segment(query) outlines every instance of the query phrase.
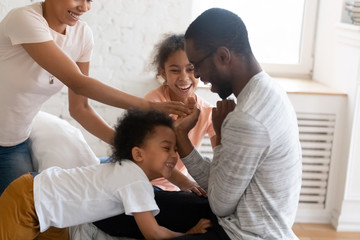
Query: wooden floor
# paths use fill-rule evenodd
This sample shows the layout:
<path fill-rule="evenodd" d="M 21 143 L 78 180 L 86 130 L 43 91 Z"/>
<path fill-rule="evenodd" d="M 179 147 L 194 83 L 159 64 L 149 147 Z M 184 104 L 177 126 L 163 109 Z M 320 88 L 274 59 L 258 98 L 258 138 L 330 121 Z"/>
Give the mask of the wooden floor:
<path fill-rule="evenodd" d="M 293 230 L 300 240 L 360 240 L 360 232 L 336 232 L 334 228 L 329 224 L 320 224 L 300 223 L 295 223 L 293 227 Z"/>

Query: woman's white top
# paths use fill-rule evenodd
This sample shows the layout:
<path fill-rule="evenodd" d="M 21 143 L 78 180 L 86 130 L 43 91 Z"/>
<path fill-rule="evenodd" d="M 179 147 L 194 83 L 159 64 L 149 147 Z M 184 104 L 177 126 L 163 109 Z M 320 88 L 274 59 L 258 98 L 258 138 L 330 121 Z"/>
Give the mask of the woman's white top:
<path fill-rule="evenodd" d="M 41 67 L 30 57 L 21 44 L 32 43 L 39 43 L 53 40 L 74 62 L 89 62 L 91 57 L 93 46 L 93 38 L 91 30 L 85 22 L 79 20 L 73 27 L 67 26 L 65 35 L 56 32 L 51 29 L 42 14 L 42 8 L 41 3 L 35 3 L 31 5 L 11 10 L 7 15 L 0 23 L 0 129 L 0 146 L 12 146 L 20 143 L 26 140 L 29 136 L 31 129 L 31 124 L 33 119 L 45 101 L 60 90 L 65 85 Z"/>
<path fill-rule="evenodd" d="M 34 178 L 34 196 L 35 208 L 40 224 L 40 231 L 44 232 L 51 226 L 61 228 L 78 225 L 84 223 L 96 221 L 124 213 L 130 215 L 135 212 L 143 212 L 150 211 L 155 215 L 159 213 L 159 209 L 154 198 L 154 190 L 143 170 L 130 160 L 124 160 L 121 164 L 117 163 L 110 163 L 70 169 L 65 170 L 57 167 L 48 168 Z"/>

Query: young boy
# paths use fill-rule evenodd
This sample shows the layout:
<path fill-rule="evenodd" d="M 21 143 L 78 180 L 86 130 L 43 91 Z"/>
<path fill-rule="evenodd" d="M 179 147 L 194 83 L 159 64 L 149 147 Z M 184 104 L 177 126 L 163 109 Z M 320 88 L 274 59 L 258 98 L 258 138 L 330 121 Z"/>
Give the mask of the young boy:
<path fill-rule="evenodd" d="M 169 177 L 177 163 L 176 140 L 171 117 L 155 111 L 143 111 L 131 109 L 119 120 L 114 141 L 112 163 L 65 170 L 57 167 L 50 168 L 40 173 L 26 174 L 12 182 L 0 197 L 0 239 L 34 239 L 38 237 L 47 237 L 53 239 L 69 239 L 66 227 L 99 220 L 121 214 L 133 215 L 140 230 L 146 239 L 167 239 L 184 235 L 184 233 L 174 232 L 158 225 L 154 216 L 158 213 L 159 209 L 155 201 L 153 188 L 149 180 L 161 177 Z M 198 224 L 189 230 L 186 234 L 206 232 L 206 228 L 210 227 L 210 220 L 201 219 Z"/>

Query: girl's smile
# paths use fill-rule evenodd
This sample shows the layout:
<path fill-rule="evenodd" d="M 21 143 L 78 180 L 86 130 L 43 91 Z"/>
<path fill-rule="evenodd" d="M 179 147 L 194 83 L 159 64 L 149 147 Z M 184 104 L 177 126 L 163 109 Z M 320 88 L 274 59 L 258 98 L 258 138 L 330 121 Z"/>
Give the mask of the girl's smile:
<path fill-rule="evenodd" d="M 169 92 L 171 100 L 176 101 L 180 101 L 184 102 L 189 97 L 195 97 L 195 90 L 197 86 L 199 80 L 194 77 L 194 67 L 189 61 L 184 50 L 179 50 L 172 53 L 168 58 L 164 65 L 164 69 L 162 69 L 162 77 L 166 80 L 166 84 L 169 88 Z"/>

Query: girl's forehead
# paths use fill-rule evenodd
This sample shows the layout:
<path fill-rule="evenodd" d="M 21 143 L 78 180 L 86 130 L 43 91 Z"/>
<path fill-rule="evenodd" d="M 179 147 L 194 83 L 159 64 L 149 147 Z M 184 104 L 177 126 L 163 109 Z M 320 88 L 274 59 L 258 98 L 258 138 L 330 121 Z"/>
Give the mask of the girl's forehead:
<path fill-rule="evenodd" d="M 177 50 L 169 55 L 165 63 L 165 66 L 180 65 L 180 66 L 185 65 L 191 64 L 184 50 Z"/>

